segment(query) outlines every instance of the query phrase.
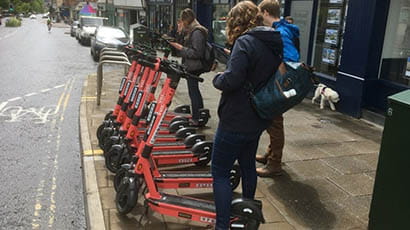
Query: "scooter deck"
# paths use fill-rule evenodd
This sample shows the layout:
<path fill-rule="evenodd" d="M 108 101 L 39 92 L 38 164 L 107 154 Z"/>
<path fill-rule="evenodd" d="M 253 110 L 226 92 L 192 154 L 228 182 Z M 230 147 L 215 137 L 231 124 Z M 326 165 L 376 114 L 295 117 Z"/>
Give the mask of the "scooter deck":
<path fill-rule="evenodd" d="M 215 213 L 216 211 L 214 203 L 211 201 L 202 200 L 189 197 L 181 196 L 177 196 L 169 194 L 161 193 L 161 200 L 151 199 L 152 198 L 147 199 L 148 201 L 157 206 L 161 206 L 161 202 L 163 204 L 167 204 L 186 208 L 190 208 L 196 210 L 207 211 L 205 212 Z"/>
<path fill-rule="evenodd" d="M 153 145 L 156 146 L 182 146 L 186 144 L 183 142 L 157 142 Z"/>
<path fill-rule="evenodd" d="M 170 155 L 175 155 L 188 154 L 192 154 L 192 151 L 190 150 L 178 150 L 174 151 L 153 151 L 152 154 L 153 156 Z"/>
<path fill-rule="evenodd" d="M 165 179 L 168 178 L 208 178 L 212 178 L 212 177 L 211 173 L 207 172 L 199 171 L 192 171 L 188 172 L 184 171 L 170 171 L 166 172 L 161 172 L 161 178 Z"/>

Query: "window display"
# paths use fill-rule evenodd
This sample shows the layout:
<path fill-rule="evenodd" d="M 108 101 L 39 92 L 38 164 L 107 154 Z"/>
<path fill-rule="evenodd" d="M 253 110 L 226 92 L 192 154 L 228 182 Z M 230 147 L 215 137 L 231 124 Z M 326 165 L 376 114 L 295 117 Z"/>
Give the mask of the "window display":
<path fill-rule="evenodd" d="M 340 62 L 340 58 L 343 42 L 343 36 L 345 25 L 345 21 L 347 9 L 347 0 L 321 0 L 319 4 L 319 12 L 317 22 L 317 26 L 316 37 L 314 45 L 313 64 L 317 71 L 324 74 L 335 77 L 337 73 Z"/>
<path fill-rule="evenodd" d="M 226 24 L 226 18 L 230 9 L 230 5 L 228 1 L 224 1 L 214 0 L 213 9 L 213 18 L 212 27 L 213 33 L 214 43 L 224 46 L 226 42 L 226 34 L 225 30 Z"/>
<path fill-rule="evenodd" d="M 410 55 L 410 0 L 399 0 L 395 1 L 390 1 L 390 5 L 385 35 L 382 57 L 380 71 L 380 78 L 397 83 L 406 85 L 410 85 L 410 79 L 409 81 L 410 73 L 409 61 Z"/>

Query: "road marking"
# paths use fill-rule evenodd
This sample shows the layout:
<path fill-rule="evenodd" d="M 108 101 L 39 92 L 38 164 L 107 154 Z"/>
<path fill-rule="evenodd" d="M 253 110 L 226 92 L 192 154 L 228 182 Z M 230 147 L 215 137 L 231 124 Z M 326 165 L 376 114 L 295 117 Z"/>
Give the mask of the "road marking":
<path fill-rule="evenodd" d="M 52 133 L 57 129 L 57 135 L 49 134 L 48 136 L 49 140 L 56 140 L 55 154 L 52 156 L 48 151 L 48 159 L 52 159 L 54 156 L 54 160 L 52 166 L 52 170 L 50 190 L 49 196 L 50 196 L 48 200 L 50 201 L 49 208 L 41 208 L 44 206 L 41 202 L 42 197 L 44 196 L 45 191 L 45 180 L 49 181 L 49 174 L 43 175 L 46 179 L 41 180 L 38 186 L 36 197 L 36 203 L 34 207 L 34 217 L 32 220 L 32 229 L 38 230 L 36 229 L 44 228 L 41 223 L 41 219 L 48 224 L 48 228 L 52 229 L 53 224 L 55 219 L 56 205 L 55 194 L 56 196 L 57 182 L 56 184 L 57 179 L 58 163 L 58 158 L 60 149 L 61 141 L 61 124 L 58 128 L 57 123 L 57 119 L 58 118 L 54 117 L 51 122 L 50 128 Z M 69 95 L 66 90 L 72 90 L 73 80 L 69 79 L 66 84 L 57 86 L 55 87 L 61 88 L 62 86 L 66 86 L 63 91 L 58 102 L 58 109 L 57 106 L 54 110 L 53 115 L 57 114 L 62 103 L 65 95 Z M 63 116 L 67 105 L 68 99 L 66 99 L 64 103 L 62 114 L 59 116 Z M 43 168 L 43 172 L 46 172 L 47 166 L 47 161 Z M 48 221 L 44 219 L 44 215 L 48 215 Z M 71 81 L 71 87 L 68 86 Z"/>
<path fill-rule="evenodd" d="M 57 182 L 56 184 L 57 178 L 58 164 L 58 160 L 61 142 L 61 134 L 62 130 L 61 129 L 62 123 L 64 119 L 64 116 L 68 103 L 73 86 L 74 82 L 74 79 L 72 79 L 68 87 L 65 88 L 65 93 L 66 95 L 63 106 L 63 109 L 60 116 L 60 125 L 58 128 L 56 140 L 56 147 L 54 163 L 51 189 L 50 198 L 49 217 L 48 222 L 48 226 L 51 230 L 52 229 L 55 218 L 56 206 L 55 196 L 57 187 Z"/>
<path fill-rule="evenodd" d="M 23 96 L 28 97 L 39 94 L 35 92 L 32 92 L 34 93 L 30 93 Z"/>
<path fill-rule="evenodd" d="M 14 35 L 19 29 L 17 29 L 11 33 L 8 34 L 2 37 L 0 37 L 0 40 L 5 39 Z"/>
<path fill-rule="evenodd" d="M 58 112 L 64 97 L 67 89 L 71 80 L 72 79 L 68 80 L 66 84 L 65 85 L 64 91 L 62 93 L 58 101 L 56 109 L 54 112 L 56 115 Z"/>
<path fill-rule="evenodd" d="M 86 156 L 99 155 L 103 155 L 104 151 L 103 153 L 103 150 L 98 149 L 96 150 L 87 150 L 83 151 L 83 155 Z"/>
<path fill-rule="evenodd" d="M 71 79 L 69 80 L 68 80 L 66 84 L 63 84 L 55 86 L 51 88 L 43 89 L 38 92 L 35 92 L 30 93 L 26 94 L 22 97 L 17 97 L 6 100 L 9 102 L 11 102 L 23 99 L 23 97 L 28 97 L 36 95 L 40 94 L 39 93 L 39 92 L 44 93 L 45 93 L 52 90 L 53 89 L 57 89 L 68 85 Z"/>
<path fill-rule="evenodd" d="M 38 223 L 40 220 L 40 212 L 42 208 L 41 201 L 41 199 L 43 195 L 44 183 L 46 181 L 42 180 L 41 180 L 39 184 L 39 187 L 37 188 L 36 203 L 34 207 L 34 214 L 33 212 L 34 217 L 32 220 L 32 229 L 38 229 L 40 228 L 40 224 Z"/>
<path fill-rule="evenodd" d="M 101 155 L 105 152 L 102 151 L 104 150 L 98 149 L 93 151 L 94 155 Z"/>
<path fill-rule="evenodd" d="M 47 92 L 51 90 L 51 88 L 47 88 L 49 89 L 44 89 L 40 91 L 43 93 Z"/>
<path fill-rule="evenodd" d="M 0 111 L 6 106 L 8 102 L 2 102 L 0 105 Z"/>
<path fill-rule="evenodd" d="M 10 102 L 22 99 L 22 97 L 14 97 L 16 98 L 9 99 L 8 102 Z"/>
<path fill-rule="evenodd" d="M 31 120 L 32 120 L 37 124 L 43 124 L 47 122 L 48 121 L 48 117 L 54 115 L 56 115 L 52 113 L 53 108 L 49 108 L 43 107 L 37 108 L 31 107 L 26 109 L 20 106 L 10 106 L 0 110 L 0 117 L 5 117 L 9 118 L 4 122 L 18 122 L 26 119 Z"/>
<path fill-rule="evenodd" d="M 65 86 L 65 84 L 61 84 L 61 85 L 54 86 L 53 88 L 56 89 L 60 88 Z"/>
<path fill-rule="evenodd" d="M 83 150 L 83 155 L 86 156 L 93 155 L 93 150 L 85 150 L 84 152 Z"/>

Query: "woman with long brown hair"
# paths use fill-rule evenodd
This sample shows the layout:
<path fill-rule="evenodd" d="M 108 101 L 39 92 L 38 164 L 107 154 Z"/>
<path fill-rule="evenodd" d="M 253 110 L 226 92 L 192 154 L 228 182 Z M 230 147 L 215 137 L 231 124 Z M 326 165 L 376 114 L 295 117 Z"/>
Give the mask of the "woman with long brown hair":
<path fill-rule="evenodd" d="M 217 74 L 213 80 L 214 87 L 222 91 L 218 109 L 219 123 L 215 136 L 212 157 L 212 174 L 214 181 L 214 193 L 217 217 L 216 229 L 221 230 L 229 229 L 230 209 L 232 194 L 230 183 L 230 170 L 237 159 L 241 169 L 243 198 L 253 199 L 255 194 L 257 179 L 255 163 L 255 157 L 260 135 L 268 127 L 269 122 L 258 117 L 251 105 L 246 87 L 250 82 L 256 89 L 269 79 L 277 69 L 280 63 L 283 49 L 280 34 L 269 27 L 262 26 L 263 20 L 256 5 L 250 1 L 242 1 L 232 8 L 228 15 L 227 24 L 227 41 L 234 46 L 227 64 L 227 69 L 222 73 Z"/>

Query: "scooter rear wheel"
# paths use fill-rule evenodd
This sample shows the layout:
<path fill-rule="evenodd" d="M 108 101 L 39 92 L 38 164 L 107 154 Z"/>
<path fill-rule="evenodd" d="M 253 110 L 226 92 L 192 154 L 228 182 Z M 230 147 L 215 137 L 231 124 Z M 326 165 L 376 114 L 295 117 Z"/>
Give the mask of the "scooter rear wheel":
<path fill-rule="evenodd" d="M 129 177 L 125 177 L 122 181 L 118 191 L 116 195 L 116 203 L 117 211 L 122 215 L 129 214 L 136 205 L 138 198 L 138 191 L 140 186 L 139 184 L 139 180 L 136 178 Z"/>
<path fill-rule="evenodd" d="M 235 190 L 239 185 L 241 177 L 241 171 L 239 165 L 234 165 L 230 172 L 230 183 L 232 190 Z"/>

